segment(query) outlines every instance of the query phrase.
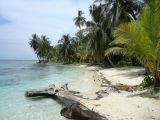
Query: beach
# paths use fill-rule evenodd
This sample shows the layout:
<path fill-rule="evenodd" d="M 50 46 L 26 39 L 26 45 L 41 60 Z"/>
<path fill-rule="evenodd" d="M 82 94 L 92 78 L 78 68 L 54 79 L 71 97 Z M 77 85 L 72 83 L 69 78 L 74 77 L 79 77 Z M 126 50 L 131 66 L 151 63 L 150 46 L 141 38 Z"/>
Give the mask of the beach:
<path fill-rule="evenodd" d="M 1 113 L 0 118 L 4 120 L 18 120 L 16 119 L 33 120 L 37 119 L 44 120 L 68 120 L 60 115 L 60 111 L 64 106 L 58 103 L 52 99 L 40 97 L 36 98 L 26 98 L 24 95 L 25 91 L 31 89 L 40 89 L 47 88 L 51 84 L 55 84 L 56 86 L 60 86 L 67 83 L 70 90 L 80 91 L 80 97 L 77 97 L 80 103 L 81 103 L 90 109 L 96 112 L 110 120 L 160 120 L 159 110 L 160 112 L 160 102 L 159 97 L 160 97 L 159 93 L 151 95 L 149 91 L 150 89 L 139 91 L 130 92 L 124 91 L 118 91 L 109 86 L 108 87 L 104 86 L 108 83 L 112 85 L 120 84 L 135 85 L 139 85 L 143 79 L 144 68 L 129 67 L 123 68 L 103 68 L 95 66 L 77 65 L 64 65 L 42 64 L 38 64 L 33 61 L 1 61 L 1 76 L 0 78 L 1 82 L 0 86 L 1 92 L 0 111 Z"/>
<path fill-rule="evenodd" d="M 85 104 L 86 106 L 102 115 L 103 115 L 110 120 L 159 120 L 160 118 L 160 113 L 159 115 L 160 107 L 160 99 L 159 101 L 160 94 L 158 93 L 152 98 L 149 96 L 153 94 L 148 91 L 150 90 L 136 91 L 131 92 L 123 91 L 115 91 L 112 89 L 107 87 L 103 87 L 99 86 L 93 91 L 82 92 L 83 96 L 86 96 L 88 99 L 81 100 L 81 102 Z M 115 68 L 103 68 L 97 67 L 91 66 L 93 67 L 87 67 L 86 69 L 93 72 L 94 71 L 93 77 L 91 83 L 95 82 L 96 85 L 97 83 L 102 84 L 102 80 L 100 80 L 100 76 L 101 78 L 105 77 L 108 81 L 110 81 L 112 85 L 120 84 L 133 85 L 138 85 L 142 82 L 143 78 L 144 69 L 139 67 L 137 68 L 133 67 Z M 102 97 L 98 99 L 93 99 L 93 93 L 96 97 L 95 91 L 102 91 L 100 92 L 103 97 Z"/>
<path fill-rule="evenodd" d="M 160 15 L 158 11 L 160 11 L 160 0 L 66 0 L 62 1 L 50 0 L 1 0 L 0 25 L 1 28 L 0 37 L 0 120 L 91 120 L 160 120 L 160 24 Z"/>

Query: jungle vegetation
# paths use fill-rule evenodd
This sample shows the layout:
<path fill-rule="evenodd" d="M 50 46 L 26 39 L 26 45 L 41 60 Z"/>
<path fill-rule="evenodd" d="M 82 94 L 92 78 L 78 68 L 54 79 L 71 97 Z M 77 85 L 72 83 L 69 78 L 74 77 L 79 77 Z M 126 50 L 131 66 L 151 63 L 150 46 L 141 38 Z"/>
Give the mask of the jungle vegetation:
<path fill-rule="evenodd" d="M 73 20 L 74 23 L 79 29 L 72 38 L 69 34 L 63 35 L 56 45 L 52 46 L 50 40 L 44 35 L 40 36 L 33 34 L 31 39 L 29 43 L 32 48 L 37 55 L 39 61 L 50 61 L 54 62 L 67 64 L 72 63 L 90 63 L 95 64 L 99 63 L 111 66 L 135 65 L 144 66 L 148 74 L 150 74 L 153 78 L 154 86 L 160 86 L 159 70 L 160 62 L 160 25 L 158 25 L 160 22 L 160 1 L 158 0 L 99 0 L 95 0 L 91 6 L 89 6 L 89 10 L 91 18 L 92 19 L 88 20 L 84 17 L 84 12 L 79 9 L 78 14 Z"/>

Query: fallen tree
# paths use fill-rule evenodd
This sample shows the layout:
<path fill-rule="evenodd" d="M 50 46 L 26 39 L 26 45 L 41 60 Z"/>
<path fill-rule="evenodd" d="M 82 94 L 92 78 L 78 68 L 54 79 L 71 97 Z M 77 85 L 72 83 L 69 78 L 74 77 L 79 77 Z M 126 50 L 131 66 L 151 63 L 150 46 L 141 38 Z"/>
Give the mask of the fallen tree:
<path fill-rule="evenodd" d="M 115 91 L 122 91 L 133 92 L 138 90 L 142 90 L 142 87 L 139 85 L 130 85 L 122 84 L 110 85 L 106 84 L 102 84 L 101 87 L 111 88 Z"/>
<path fill-rule="evenodd" d="M 106 77 L 101 76 L 102 82 L 101 87 L 112 88 L 116 91 L 123 91 L 132 92 L 138 90 L 142 90 L 142 88 L 143 88 L 141 84 L 139 85 L 134 85 L 120 84 L 119 83 L 115 85 L 111 84 L 112 83 L 105 78 Z"/>
<path fill-rule="evenodd" d="M 91 110 L 85 106 L 77 99 L 77 95 L 79 92 L 69 90 L 68 88 L 68 84 L 66 84 L 60 87 L 56 87 L 55 85 L 50 85 L 48 89 L 38 90 L 32 90 L 26 91 L 25 96 L 28 97 L 46 96 L 50 96 L 56 98 L 56 100 L 57 100 L 63 103 L 63 104 L 67 106 L 60 111 L 61 115 L 67 118 L 72 119 L 90 120 L 108 120 L 103 116 L 99 115 L 98 113 Z"/>

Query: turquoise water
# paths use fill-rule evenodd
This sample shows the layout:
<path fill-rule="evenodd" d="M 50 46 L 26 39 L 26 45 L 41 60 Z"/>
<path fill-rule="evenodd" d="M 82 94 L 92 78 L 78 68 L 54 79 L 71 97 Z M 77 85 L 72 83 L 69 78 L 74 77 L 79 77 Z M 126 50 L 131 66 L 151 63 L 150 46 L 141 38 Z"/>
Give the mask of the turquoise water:
<path fill-rule="evenodd" d="M 62 107 L 63 106 L 59 104 L 55 101 L 50 98 L 26 98 L 24 95 L 25 91 L 29 89 L 38 89 L 47 87 L 49 84 L 53 84 L 60 85 L 67 82 L 74 86 L 79 78 L 79 76 L 83 75 L 85 71 L 84 68 L 75 67 L 73 66 L 51 65 L 46 65 L 38 64 L 34 61 L 0 61 L 0 120 L 66 120 L 65 118 L 60 116 L 60 111 Z"/>

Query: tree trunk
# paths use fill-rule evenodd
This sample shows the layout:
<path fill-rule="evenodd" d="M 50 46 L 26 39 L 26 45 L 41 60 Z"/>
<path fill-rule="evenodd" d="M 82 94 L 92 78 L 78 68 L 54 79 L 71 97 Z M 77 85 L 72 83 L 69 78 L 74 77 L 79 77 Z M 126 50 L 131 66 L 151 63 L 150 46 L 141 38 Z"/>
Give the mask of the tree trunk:
<path fill-rule="evenodd" d="M 55 98 L 61 102 L 65 105 L 67 106 L 61 110 L 61 115 L 67 118 L 71 119 L 71 118 L 75 119 L 86 120 L 108 120 L 105 117 L 100 115 L 99 113 L 95 112 L 92 110 L 83 105 L 81 101 L 80 101 L 76 95 L 76 94 L 80 93 L 78 92 L 69 90 L 67 84 L 64 85 L 60 87 L 56 87 L 55 85 L 50 85 L 48 89 L 38 90 L 32 90 L 26 91 L 25 96 L 28 97 L 45 96 L 50 96 L 54 98 Z"/>
<path fill-rule="evenodd" d="M 39 56 L 37 54 L 38 62 L 39 64 L 41 62 Z"/>
<path fill-rule="evenodd" d="M 155 61 L 154 63 L 153 72 L 151 73 L 153 73 L 154 87 L 154 88 L 159 87 L 160 87 L 160 83 L 159 74 L 159 65 L 158 61 Z"/>
<path fill-rule="evenodd" d="M 145 75 L 149 75 L 150 73 L 149 68 L 145 65 L 144 64 L 145 71 Z"/>
<path fill-rule="evenodd" d="M 107 58 L 111 66 L 113 67 L 114 65 L 112 61 L 108 55 Z"/>

